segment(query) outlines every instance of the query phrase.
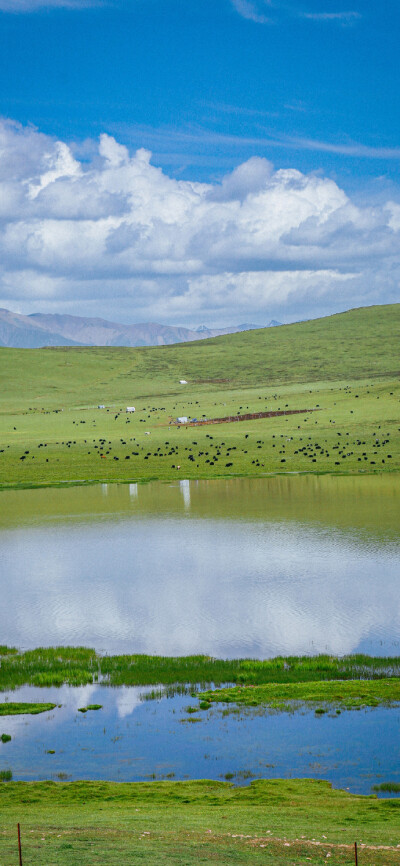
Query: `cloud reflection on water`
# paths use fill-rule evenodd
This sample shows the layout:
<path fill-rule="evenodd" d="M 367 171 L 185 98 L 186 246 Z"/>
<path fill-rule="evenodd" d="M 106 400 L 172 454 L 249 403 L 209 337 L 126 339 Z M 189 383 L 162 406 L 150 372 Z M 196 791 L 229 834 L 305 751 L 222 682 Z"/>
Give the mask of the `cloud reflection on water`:
<path fill-rule="evenodd" d="M 83 644 L 111 652 L 140 652 L 173 655 L 205 652 L 217 656 L 295 654 L 327 651 L 338 654 L 354 651 L 371 637 L 381 636 L 386 642 L 400 636 L 400 604 L 398 590 L 398 545 L 386 545 L 334 529 L 290 523 L 254 522 L 166 517 L 140 519 L 136 516 L 127 521 L 45 526 L 2 532 L 2 571 L 8 576 L 0 613 L 1 640 L 24 647 L 55 644 Z"/>

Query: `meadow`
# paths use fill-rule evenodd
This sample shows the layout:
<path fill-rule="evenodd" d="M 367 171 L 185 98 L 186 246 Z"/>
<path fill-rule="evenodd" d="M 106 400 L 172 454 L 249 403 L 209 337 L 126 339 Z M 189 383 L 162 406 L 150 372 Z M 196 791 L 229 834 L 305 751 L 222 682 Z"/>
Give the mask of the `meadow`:
<path fill-rule="evenodd" d="M 0 483 L 1 487 L 120 481 L 126 482 L 242 476 L 251 477 L 292 472 L 346 474 L 394 472 L 400 468 L 398 350 L 400 305 L 364 308 L 318 320 L 225 336 L 195 343 L 153 348 L 63 348 L 35 350 L 0 349 Z M 177 417 L 201 420 L 261 412 L 291 412 L 299 410 L 303 413 L 212 425 L 177 424 Z M 136 413 L 126 414 L 126 406 L 135 405 Z"/>
<path fill-rule="evenodd" d="M 263 863 L 276 865 L 313 863 L 354 864 L 354 841 L 358 843 L 359 865 L 387 866 L 398 863 L 400 838 L 399 831 L 400 800 L 355 795 L 332 789 L 329 783 L 309 780 L 254 781 L 242 789 L 223 782 L 204 781 L 135 783 L 71 782 L 0 783 L 2 808 L 1 816 L 0 855 L 2 866 L 11 866 L 18 861 L 17 822 L 21 823 L 23 861 L 34 866 L 45 863 L 54 866 L 75 866 L 76 862 L 88 866 L 100 862 L 112 865 L 144 863 L 149 866 L 161 863 L 188 866 L 200 863 L 231 864 Z"/>

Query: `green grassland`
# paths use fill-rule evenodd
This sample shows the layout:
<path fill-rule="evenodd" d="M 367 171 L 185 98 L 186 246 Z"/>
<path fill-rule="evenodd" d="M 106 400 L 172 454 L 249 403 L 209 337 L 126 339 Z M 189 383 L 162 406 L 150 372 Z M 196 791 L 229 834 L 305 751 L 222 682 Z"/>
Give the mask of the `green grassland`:
<path fill-rule="evenodd" d="M 35 866 L 45 863 L 49 866 L 91 866 L 100 862 L 117 866 L 142 863 L 151 866 L 162 863 L 189 866 L 201 863 L 232 864 L 264 863 L 276 866 L 325 863 L 340 864 L 354 863 L 354 841 L 358 844 L 359 863 L 380 866 L 398 863 L 400 838 L 400 800 L 354 795 L 333 788 L 326 782 L 307 780 L 270 780 L 252 782 L 248 787 L 238 788 L 226 783 L 210 781 L 137 783 L 71 782 L 0 783 L 1 810 L 0 857 L 1 866 L 12 866 L 18 861 L 17 822 L 21 824 L 23 862 Z"/>
<path fill-rule="evenodd" d="M 34 350 L 0 349 L 0 486 L 31 486 L 71 482 L 168 480 L 172 478 L 253 477 L 286 472 L 348 474 L 388 472 L 400 469 L 399 408 L 400 397 L 398 351 L 400 304 L 359 309 L 323 319 L 286 326 L 236 334 L 205 341 L 157 348 L 66 348 Z M 308 410 L 303 414 L 194 427 L 174 423 L 179 415 L 203 419 L 258 412 Z M 128 404 L 137 407 L 134 416 L 125 413 Z M 188 385 L 179 385 L 179 379 L 187 379 Z"/>

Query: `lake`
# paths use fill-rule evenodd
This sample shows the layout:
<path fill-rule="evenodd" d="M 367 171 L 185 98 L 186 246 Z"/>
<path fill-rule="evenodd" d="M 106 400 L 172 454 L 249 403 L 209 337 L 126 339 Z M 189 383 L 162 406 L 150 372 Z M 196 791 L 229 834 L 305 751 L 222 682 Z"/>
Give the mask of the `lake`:
<path fill-rule="evenodd" d="M 334 712 L 319 716 L 312 710 L 276 713 L 260 708 L 240 709 L 222 705 L 205 712 L 187 714 L 186 707 L 199 704 L 195 698 L 179 695 L 158 700 L 141 700 L 149 689 L 128 687 L 116 688 L 94 685 L 81 688 L 37 689 L 28 686 L 1 697 L 25 701 L 52 701 L 59 705 L 53 711 L 37 716 L 1 717 L 1 729 L 12 736 L 12 741 L 0 746 L 0 769 L 11 769 L 15 780 L 56 779 L 105 779 L 119 781 L 140 781 L 170 778 L 179 779 L 192 778 L 231 779 L 236 784 L 248 784 L 252 778 L 327 778 L 335 787 L 346 788 L 355 793 L 370 794 L 373 785 L 388 781 L 400 783 L 399 745 L 400 727 L 400 707 Z M 102 704 L 102 709 L 81 714 L 78 708 L 91 703 Z"/>
<path fill-rule="evenodd" d="M 222 657 L 247 656 L 265 658 L 280 654 L 349 653 L 359 651 L 383 655 L 400 655 L 399 476 L 384 475 L 373 477 L 298 477 L 120 485 L 102 485 L 0 492 L 0 530 L 2 602 L 0 612 L 0 642 L 24 648 L 61 644 L 92 646 L 104 653 L 135 652 L 166 655 L 204 653 Z M 323 778 L 358 793 L 370 793 L 373 784 L 400 780 L 398 754 L 400 707 L 316 715 L 312 709 L 300 709 L 293 713 L 272 713 L 262 708 L 213 707 L 209 711 L 188 715 L 186 707 L 198 701 L 185 694 L 149 701 L 146 688 L 113 688 L 96 684 L 82 688 L 36 689 L 27 686 L 2 695 L 2 700 L 51 701 L 58 705 L 52 712 L 37 716 L 2 717 L 2 728 L 13 740 L 0 746 L 0 769 L 11 768 L 14 779 L 79 778 L 131 781 L 155 778 L 230 778 L 237 784 L 247 784 L 251 778 L 298 777 Z M 82 714 L 77 709 L 90 703 L 101 703 L 103 709 Z"/>
<path fill-rule="evenodd" d="M 358 651 L 383 655 L 400 655 L 400 592 L 399 475 L 357 477 L 303 476 L 190 482 L 81 486 L 0 492 L 0 533 L 2 602 L 0 612 L 0 642 L 24 648 L 58 644 L 91 646 L 106 653 L 134 652 L 169 655 L 204 653 L 225 658 L 244 656 L 265 658 L 280 654 L 350 653 Z"/>

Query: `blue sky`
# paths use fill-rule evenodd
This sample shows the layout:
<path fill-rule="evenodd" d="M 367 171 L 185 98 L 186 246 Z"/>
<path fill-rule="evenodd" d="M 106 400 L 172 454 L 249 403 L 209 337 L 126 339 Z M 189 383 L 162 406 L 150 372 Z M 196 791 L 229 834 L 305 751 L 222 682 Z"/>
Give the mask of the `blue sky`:
<path fill-rule="evenodd" d="M 177 324 L 229 324 L 248 320 L 261 324 L 272 318 L 290 321 L 360 305 L 398 300 L 399 255 L 400 77 L 398 54 L 400 7 L 397 0 L 324 0 L 103 0 L 0 0 L 0 114 L 3 119 L 0 153 L 3 212 L 0 205 L 0 305 L 23 312 L 50 311 L 102 316 L 127 321 L 159 320 Z"/>

